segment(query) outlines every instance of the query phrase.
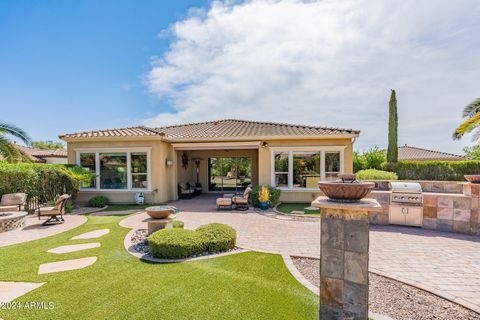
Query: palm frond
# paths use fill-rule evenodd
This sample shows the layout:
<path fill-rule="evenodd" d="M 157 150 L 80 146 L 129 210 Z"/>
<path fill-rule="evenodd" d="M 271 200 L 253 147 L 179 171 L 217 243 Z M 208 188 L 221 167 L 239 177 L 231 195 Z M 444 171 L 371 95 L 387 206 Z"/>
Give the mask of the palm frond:
<path fill-rule="evenodd" d="M 22 129 L 13 125 L 4 122 L 0 122 L 0 134 L 6 134 L 11 135 L 21 140 L 26 144 L 31 146 L 32 140 L 26 132 Z"/>
<path fill-rule="evenodd" d="M 463 117 L 473 117 L 475 114 L 480 113 L 480 97 L 479 97 L 464 107 L 463 112 Z"/>
<path fill-rule="evenodd" d="M 21 150 L 13 143 L 4 137 L 0 135 L 0 154 L 4 160 L 11 163 L 16 162 L 31 162 L 31 161 L 27 154 L 25 153 Z"/>
<path fill-rule="evenodd" d="M 457 127 L 453 135 L 453 138 L 457 140 L 461 138 L 465 134 L 469 133 L 475 129 L 480 125 L 480 113 L 477 113 L 471 117 L 467 119 Z"/>

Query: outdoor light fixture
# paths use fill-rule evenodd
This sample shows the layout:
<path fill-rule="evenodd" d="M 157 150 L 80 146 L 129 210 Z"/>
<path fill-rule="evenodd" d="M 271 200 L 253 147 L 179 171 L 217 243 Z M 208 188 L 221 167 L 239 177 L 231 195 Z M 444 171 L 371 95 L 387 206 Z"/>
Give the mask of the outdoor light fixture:
<path fill-rule="evenodd" d="M 264 141 L 262 144 L 263 149 L 264 148 L 268 147 L 268 143 Z"/>
<path fill-rule="evenodd" d="M 169 166 L 173 166 L 174 163 L 173 160 L 166 159 L 166 165 Z"/>

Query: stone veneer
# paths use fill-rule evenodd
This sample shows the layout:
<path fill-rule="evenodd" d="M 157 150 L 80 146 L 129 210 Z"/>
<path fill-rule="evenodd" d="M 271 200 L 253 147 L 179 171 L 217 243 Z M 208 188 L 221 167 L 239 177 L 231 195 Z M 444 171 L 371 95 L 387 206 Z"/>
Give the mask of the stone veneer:
<path fill-rule="evenodd" d="M 23 228 L 25 225 L 25 217 L 27 213 L 23 212 L 19 211 L 21 212 L 4 212 L 0 213 L 0 233 L 1 233 L 13 230 L 20 228 Z"/>
<path fill-rule="evenodd" d="M 433 230 L 461 233 L 465 234 L 480 235 L 480 231 L 478 227 L 480 218 L 479 216 L 480 184 L 456 183 L 457 187 L 449 186 L 450 190 L 457 191 L 461 187 L 463 193 L 443 193 L 423 192 L 424 201 L 423 214 L 423 228 Z M 389 223 L 389 219 L 390 191 L 372 191 L 369 197 L 374 198 L 379 202 L 382 207 L 382 212 L 370 213 L 370 223 L 382 225 Z"/>
<path fill-rule="evenodd" d="M 320 197 L 312 202 L 312 206 L 320 208 L 321 212 L 320 293 L 320 319 L 324 320 L 345 319 L 367 319 L 368 315 L 369 276 L 368 272 L 369 254 L 369 212 L 382 210 L 377 201 L 372 199 L 365 199 L 358 203 L 336 203 L 328 201 L 326 197 Z"/>

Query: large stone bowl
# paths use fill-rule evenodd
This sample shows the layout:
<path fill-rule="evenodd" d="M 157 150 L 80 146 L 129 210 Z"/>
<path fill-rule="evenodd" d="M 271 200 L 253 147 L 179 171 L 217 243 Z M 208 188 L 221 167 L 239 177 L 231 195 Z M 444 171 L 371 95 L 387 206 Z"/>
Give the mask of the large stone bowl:
<path fill-rule="evenodd" d="M 325 182 L 319 182 L 318 185 L 320 189 L 331 201 L 338 202 L 357 202 L 369 194 L 371 190 L 375 187 L 375 183 L 371 182 L 357 182 L 347 183 L 339 181 L 327 181 Z"/>
<path fill-rule="evenodd" d="M 464 175 L 464 177 L 468 182 L 478 184 L 480 183 L 480 174 L 478 175 Z"/>
<path fill-rule="evenodd" d="M 164 219 L 174 213 L 174 209 L 172 207 L 168 206 L 154 206 L 150 207 L 147 207 L 145 210 L 148 215 L 153 219 Z"/>

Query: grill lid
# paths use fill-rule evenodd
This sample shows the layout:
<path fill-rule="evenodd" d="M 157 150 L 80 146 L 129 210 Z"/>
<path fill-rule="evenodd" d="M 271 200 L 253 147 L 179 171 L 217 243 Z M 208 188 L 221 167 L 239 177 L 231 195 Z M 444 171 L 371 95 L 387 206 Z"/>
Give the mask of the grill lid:
<path fill-rule="evenodd" d="M 421 185 L 419 183 L 411 182 L 390 182 L 390 187 L 392 191 L 392 193 L 422 193 Z"/>

